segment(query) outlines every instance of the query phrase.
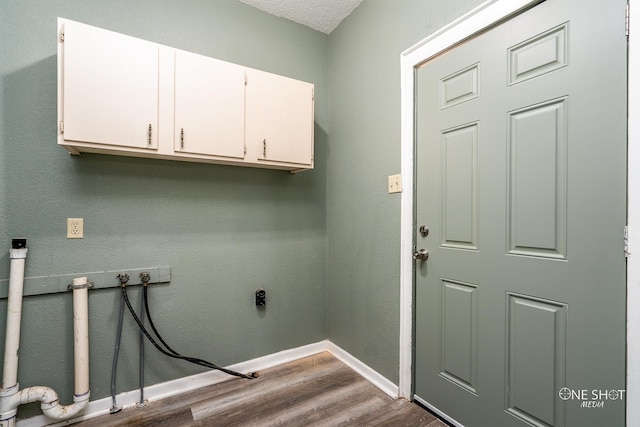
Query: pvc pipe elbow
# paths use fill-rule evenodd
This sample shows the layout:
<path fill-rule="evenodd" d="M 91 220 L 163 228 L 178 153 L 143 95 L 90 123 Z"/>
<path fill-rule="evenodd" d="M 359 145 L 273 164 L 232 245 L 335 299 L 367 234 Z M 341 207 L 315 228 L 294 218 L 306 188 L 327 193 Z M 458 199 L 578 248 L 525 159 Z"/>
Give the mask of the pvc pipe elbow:
<path fill-rule="evenodd" d="M 49 418 L 59 420 L 63 420 L 72 418 L 80 414 L 88 404 L 90 395 L 89 391 L 80 395 L 74 395 L 74 403 L 69 405 L 60 405 L 57 393 L 52 388 L 41 386 L 37 386 L 24 389 L 20 392 L 20 404 L 32 403 L 37 401 L 41 402 L 41 409 L 44 415 Z"/>
<path fill-rule="evenodd" d="M 0 426 L 3 425 L 1 422 L 15 418 L 20 401 L 19 384 L 16 384 L 10 387 L 0 390 Z"/>
<path fill-rule="evenodd" d="M 54 390 L 50 388 L 41 386 L 29 387 L 19 391 L 19 384 L 14 384 L 16 385 L 0 391 L 0 409 L 1 411 L 0 420 L 4 421 L 11 420 L 15 426 L 15 417 L 17 413 L 17 409 L 19 405 L 40 401 L 43 407 L 57 405 L 58 401 L 58 397 Z"/>
<path fill-rule="evenodd" d="M 74 395 L 74 403 L 69 405 L 60 405 L 56 397 L 55 402 L 48 403 L 42 402 L 41 405 L 41 409 L 44 415 L 49 418 L 59 420 L 66 420 L 75 417 L 83 412 L 89 402 L 90 392 L 88 391 L 81 395 Z"/>

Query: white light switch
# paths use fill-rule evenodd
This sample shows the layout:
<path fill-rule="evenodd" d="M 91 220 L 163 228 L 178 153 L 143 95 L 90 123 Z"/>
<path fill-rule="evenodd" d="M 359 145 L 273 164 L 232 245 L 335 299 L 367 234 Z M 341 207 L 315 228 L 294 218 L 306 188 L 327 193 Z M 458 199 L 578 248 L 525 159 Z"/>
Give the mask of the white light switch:
<path fill-rule="evenodd" d="M 397 193 L 402 192 L 402 179 L 400 174 L 396 174 L 398 175 L 392 175 L 388 177 L 388 192 L 391 193 Z"/>

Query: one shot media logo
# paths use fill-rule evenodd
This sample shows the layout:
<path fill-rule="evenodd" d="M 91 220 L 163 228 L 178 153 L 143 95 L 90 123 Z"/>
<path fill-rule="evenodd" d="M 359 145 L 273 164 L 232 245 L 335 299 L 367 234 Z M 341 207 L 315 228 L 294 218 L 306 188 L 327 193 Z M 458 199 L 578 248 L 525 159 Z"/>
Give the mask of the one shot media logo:
<path fill-rule="evenodd" d="M 606 402 L 613 401 L 623 401 L 625 398 L 626 390 L 622 389 L 610 389 L 606 390 L 602 389 L 594 389 L 590 390 L 584 389 L 578 389 L 576 390 L 565 387 L 559 390 L 558 395 L 562 401 L 578 401 L 581 408 L 603 408 Z"/>

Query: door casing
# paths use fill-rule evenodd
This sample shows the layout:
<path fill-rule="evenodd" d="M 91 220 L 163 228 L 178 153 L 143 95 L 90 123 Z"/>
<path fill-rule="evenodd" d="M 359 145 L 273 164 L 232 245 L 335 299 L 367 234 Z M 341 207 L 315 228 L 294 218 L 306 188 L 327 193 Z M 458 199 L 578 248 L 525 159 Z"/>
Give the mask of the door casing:
<path fill-rule="evenodd" d="M 413 286 L 414 262 L 412 255 L 414 232 L 413 227 L 415 219 L 414 208 L 414 137 L 415 133 L 414 118 L 414 79 L 415 67 L 504 20 L 538 4 L 544 0 L 489 0 L 401 53 L 401 171 L 405 189 L 401 198 L 401 227 L 400 316 L 399 397 L 413 399 L 412 357 L 414 325 L 413 320 L 413 307 L 414 301 Z M 628 425 L 640 425 L 640 405 L 632 403 L 640 401 L 640 311 L 632 309 L 640 306 L 640 166 L 640 88 L 640 43 L 629 37 L 628 82 L 628 222 L 627 246 L 629 255 L 627 265 L 627 362 L 626 417 Z M 640 0 L 629 0 L 629 34 L 640 34 L 640 12 L 633 16 L 634 7 L 640 8 Z M 622 244 L 624 230 L 620 230 Z"/>

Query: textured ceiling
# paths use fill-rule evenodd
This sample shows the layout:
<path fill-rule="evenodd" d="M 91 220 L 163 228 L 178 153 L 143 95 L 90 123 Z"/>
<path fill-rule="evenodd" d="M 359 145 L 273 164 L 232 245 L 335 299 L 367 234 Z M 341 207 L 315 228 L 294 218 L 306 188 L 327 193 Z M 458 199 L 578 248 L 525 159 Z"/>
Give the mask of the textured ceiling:
<path fill-rule="evenodd" d="M 282 17 L 322 32 L 328 34 L 339 25 L 341 21 L 353 11 L 363 0 L 238 0 L 243 3 L 257 8 L 277 16 Z"/>

